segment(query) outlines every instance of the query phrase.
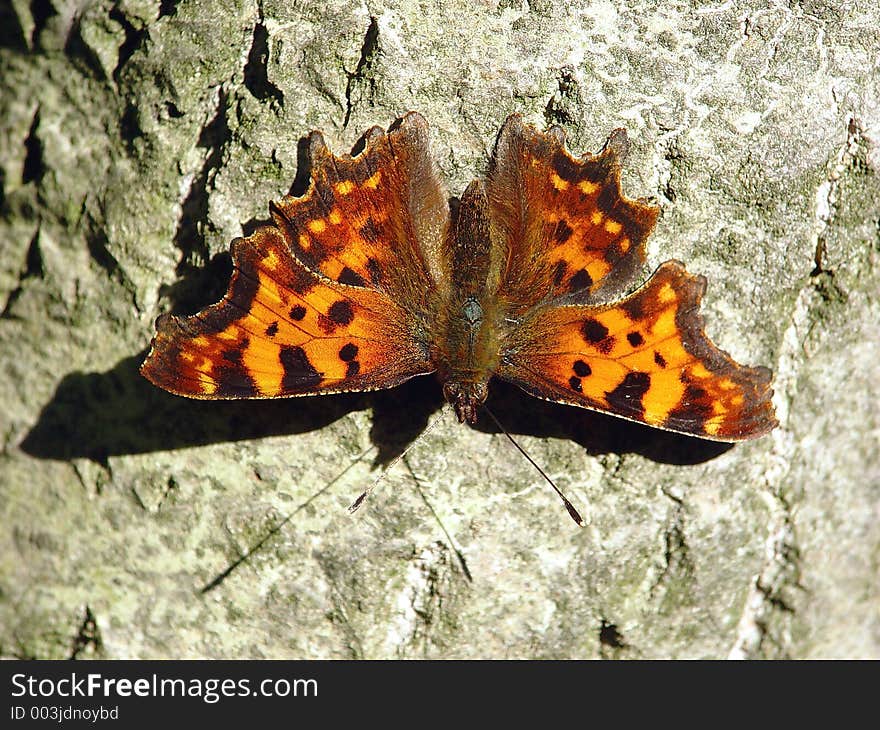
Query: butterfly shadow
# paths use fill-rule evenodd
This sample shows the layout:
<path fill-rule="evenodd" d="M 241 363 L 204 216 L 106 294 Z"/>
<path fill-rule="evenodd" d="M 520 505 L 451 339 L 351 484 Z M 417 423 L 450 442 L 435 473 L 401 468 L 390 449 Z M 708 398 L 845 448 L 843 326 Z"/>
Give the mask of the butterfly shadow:
<path fill-rule="evenodd" d="M 404 451 L 425 429 L 432 415 L 443 406 L 440 388 L 432 377 L 416 378 L 390 391 L 266 400 L 202 401 L 173 396 L 147 382 L 137 370 L 146 352 L 122 359 L 105 372 L 74 372 L 65 376 L 20 445 L 24 452 L 37 458 L 60 460 L 86 458 L 105 465 L 109 457 L 180 449 L 210 444 L 316 431 L 355 411 L 372 409 L 370 438 L 377 450 L 374 465 L 386 465 Z M 495 381 L 488 404 L 510 434 L 573 440 L 592 454 L 635 452 L 660 463 L 693 464 L 712 459 L 733 446 L 649 428 L 597 413 L 538 400 L 508 384 Z M 485 414 L 474 428 L 482 432 L 499 433 L 498 428 Z M 466 427 L 462 427 L 462 438 L 467 438 Z"/>
<path fill-rule="evenodd" d="M 514 385 L 493 380 L 488 405 L 509 434 L 569 440 L 579 444 L 591 455 L 635 453 L 659 463 L 682 465 L 691 465 L 706 462 L 731 449 L 734 444 L 711 441 L 646 426 L 627 420 L 584 409 L 544 401 L 530 396 Z M 501 432 L 491 419 L 483 417 L 474 428 L 485 432 L 496 433 Z"/>
<path fill-rule="evenodd" d="M 247 440 L 279 435 L 291 435 L 318 430 L 352 412 L 372 408 L 374 415 L 371 437 L 378 450 L 376 464 L 386 464 L 410 444 L 425 427 L 431 414 L 440 407 L 439 390 L 426 379 L 417 379 L 391 391 L 373 393 L 263 400 L 202 401 L 171 395 L 151 384 L 137 372 L 146 352 L 121 359 L 113 368 L 103 372 L 73 372 L 65 375 L 20 445 L 24 452 L 36 458 L 58 460 L 86 458 L 106 466 L 109 457 L 172 450 L 217 443 Z"/>
<path fill-rule="evenodd" d="M 170 450 L 221 442 L 245 440 L 280 434 L 291 434 L 318 429 L 360 407 L 357 397 L 341 396 L 319 404 L 312 399 L 273 401 L 197 401 L 174 396 L 153 386 L 140 375 L 138 369 L 145 352 L 123 359 L 106 372 L 72 372 L 60 381 L 52 398 L 44 407 L 37 422 L 21 443 L 21 449 L 33 457 L 61 460 L 84 457 L 105 465 L 110 456 Z"/>

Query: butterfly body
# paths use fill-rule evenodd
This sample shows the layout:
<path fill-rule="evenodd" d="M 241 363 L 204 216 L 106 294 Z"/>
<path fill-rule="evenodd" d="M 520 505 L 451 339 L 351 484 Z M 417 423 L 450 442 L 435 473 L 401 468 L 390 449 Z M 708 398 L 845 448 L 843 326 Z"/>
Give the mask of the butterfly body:
<path fill-rule="evenodd" d="M 310 134 L 311 185 L 303 197 L 288 196 L 270 206 L 273 223 L 232 244 L 234 271 L 225 299 L 189 317 L 162 316 L 142 373 L 155 384 L 177 394 L 198 398 L 269 398 L 388 388 L 419 374 L 436 373 L 460 421 L 474 423 L 493 376 L 508 380 L 537 397 L 601 411 L 657 427 L 712 439 L 731 441 L 759 436 L 775 426 L 768 369 L 741 366 L 707 339 L 698 310 L 706 279 L 691 275 L 676 261 L 667 261 L 635 292 L 644 261 L 644 245 L 660 210 L 648 201 L 627 199 L 619 189 L 620 162 L 628 150 L 624 131 L 615 130 L 600 153 L 574 158 L 566 149 L 561 128 L 538 132 L 513 114 L 500 132 L 487 179 L 474 181 L 452 207 L 428 152 L 426 121 L 412 112 L 387 132 L 375 127 L 364 134 L 364 150 L 354 156 L 332 156 L 318 132 Z"/>
<path fill-rule="evenodd" d="M 474 181 L 467 189 L 453 214 L 446 241 L 448 273 L 442 280 L 451 282 L 452 286 L 437 286 L 441 299 L 437 320 L 438 326 L 433 334 L 430 352 L 443 388 L 444 397 L 453 407 L 460 422 L 474 423 L 477 418 L 477 408 L 488 397 L 488 383 L 498 365 L 506 333 L 504 322 L 504 303 L 497 298 L 498 277 L 492 266 L 494 252 L 486 191 L 481 181 Z"/>

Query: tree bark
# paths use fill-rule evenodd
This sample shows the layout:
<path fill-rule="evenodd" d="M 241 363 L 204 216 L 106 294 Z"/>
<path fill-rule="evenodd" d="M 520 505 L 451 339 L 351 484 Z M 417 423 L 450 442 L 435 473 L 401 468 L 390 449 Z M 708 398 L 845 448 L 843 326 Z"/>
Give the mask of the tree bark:
<path fill-rule="evenodd" d="M 646 3 L 498 2 L 361 2 L 22 2 L 0 12 L 0 339 L 0 655 L 8 657 L 462 658 L 880 657 L 880 183 L 880 12 L 874 3 L 791 5 L 739 2 L 707 7 Z M 162 393 L 137 375 L 159 313 L 192 311 L 221 297 L 229 278 L 228 243 L 268 218 L 268 200 L 305 189 L 304 136 L 319 128 L 336 154 L 349 150 L 366 128 L 387 124 L 411 108 L 431 123 L 433 152 L 454 196 L 484 173 L 497 130 L 512 111 L 541 126 L 561 124 L 573 153 L 595 152 L 613 128 L 626 127 L 632 144 L 622 178 L 629 197 L 655 196 L 663 212 L 648 245 L 651 268 L 674 257 L 710 281 L 703 306 L 709 336 L 742 363 L 772 367 L 780 427 L 765 438 L 729 448 L 543 402 L 493 382 L 492 403 L 503 423 L 592 523 L 578 529 L 534 468 L 516 454 L 491 422 L 463 428 L 443 409 L 437 383 L 425 377 L 389 392 L 263 402 L 193 402 Z M 351 517 L 345 508 L 432 420 L 441 421 L 394 466 L 361 510 Z"/>

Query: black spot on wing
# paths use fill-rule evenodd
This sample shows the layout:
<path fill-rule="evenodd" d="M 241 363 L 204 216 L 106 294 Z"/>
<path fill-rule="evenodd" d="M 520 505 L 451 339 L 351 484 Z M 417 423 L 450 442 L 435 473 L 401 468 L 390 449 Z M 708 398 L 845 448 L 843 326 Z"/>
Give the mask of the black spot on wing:
<path fill-rule="evenodd" d="M 627 334 L 627 339 L 631 346 L 638 347 L 644 343 L 644 339 L 640 333 L 634 331 Z"/>
<path fill-rule="evenodd" d="M 368 258 L 366 268 L 371 281 L 373 284 L 377 284 L 381 281 L 382 275 L 382 270 L 377 260 L 371 257 L 372 258 Z"/>
<path fill-rule="evenodd" d="M 213 368 L 212 376 L 218 384 L 215 393 L 215 397 L 238 398 L 244 398 L 257 396 L 259 392 L 254 381 L 243 367 L 231 365 Z"/>
<path fill-rule="evenodd" d="M 664 423 L 667 428 L 698 434 L 705 434 L 705 425 L 713 415 L 710 397 L 704 389 L 692 384 L 686 384 L 685 391 L 679 404 L 671 410 Z"/>
<path fill-rule="evenodd" d="M 268 325 L 265 330 L 265 334 L 269 337 L 273 337 L 277 334 L 279 327 L 278 321 L 274 321 Z"/>
<path fill-rule="evenodd" d="M 583 336 L 586 341 L 591 344 L 596 344 L 602 341 L 608 336 L 609 332 L 607 328 L 597 320 L 591 318 L 584 321 L 581 330 Z"/>
<path fill-rule="evenodd" d="M 581 333 L 586 342 L 590 344 L 601 352 L 606 353 L 610 352 L 614 345 L 614 338 L 609 336 L 609 332 L 607 328 L 597 320 L 591 318 L 585 320 L 581 328 Z"/>
<path fill-rule="evenodd" d="M 332 305 L 328 311 L 327 317 L 336 325 L 341 326 L 345 326 L 351 323 L 354 317 L 354 313 L 350 303 L 345 300 L 339 300 Z"/>
<path fill-rule="evenodd" d="M 247 338 L 240 347 L 227 349 L 221 352 L 221 356 L 225 361 L 234 365 L 241 363 L 243 352 L 243 348 L 247 346 L 248 342 Z"/>
<path fill-rule="evenodd" d="M 259 393 L 255 383 L 242 362 L 243 353 L 250 341 L 246 338 L 236 346 L 222 351 L 220 356 L 225 363 L 213 368 L 213 376 L 218 385 L 215 395 L 222 397 L 253 397 Z"/>
<path fill-rule="evenodd" d="M 332 304 L 327 312 L 327 315 L 333 323 L 343 327 L 351 323 L 354 318 L 354 312 L 348 302 L 341 298 L 339 301 Z"/>
<path fill-rule="evenodd" d="M 569 283 L 569 287 L 571 291 L 576 291 L 588 288 L 594 283 L 590 275 L 586 269 L 581 269 L 572 277 Z"/>
<path fill-rule="evenodd" d="M 360 370 L 360 363 L 356 360 L 348 362 L 346 370 L 345 377 L 348 378 L 352 377 L 358 374 Z"/>
<path fill-rule="evenodd" d="M 587 158 L 582 162 L 581 171 L 581 177 L 594 183 L 603 184 L 608 178 L 612 169 L 613 159 L 607 155 L 601 155 L 594 159 Z"/>
<path fill-rule="evenodd" d="M 581 166 L 567 154 L 563 150 L 558 150 L 553 156 L 551 163 L 553 169 L 559 177 L 568 182 L 574 182 L 579 180 L 583 176 Z"/>
<path fill-rule="evenodd" d="M 569 385 L 571 389 L 579 393 L 582 393 L 582 388 L 581 379 L 577 377 L 573 376 L 569 379 Z"/>
<path fill-rule="evenodd" d="M 331 305 L 326 315 L 319 315 L 317 321 L 318 325 L 325 334 L 330 334 L 335 331 L 337 327 L 342 327 L 346 326 L 352 322 L 354 318 L 354 312 L 350 303 L 345 300 L 338 300 Z"/>
<path fill-rule="evenodd" d="M 563 244 L 570 238 L 573 233 L 573 230 L 569 224 L 564 220 L 560 219 L 557 223 L 553 236 L 557 243 L 558 244 Z"/>
<path fill-rule="evenodd" d="M 573 366 L 573 370 L 578 377 L 581 378 L 591 375 L 592 371 L 589 365 L 585 362 L 581 360 L 576 360 Z"/>
<path fill-rule="evenodd" d="M 640 295 L 641 296 L 635 296 L 620 303 L 620 305 L 631 320 L 636 321 L 642 320 L 644 316 L 644 297 Z"/>
<path fill-rule="evenodd" d="M 306 309 L 301 305 L 296 305 L 290 310 L 289 314 L 292 320 L 297 321 L 303 320 L 306 314 Z"/>
<path fill-rule="evenodd" d="M 644 410 L 641 399 L 650 387 L 651 379 L 649 373 L 634 371 L 628 373 L 623 380 L 614 390 L 606 392 L 606 399 L 613 410 L 623 415 L 634 416 L 638 417 L 644 415 Z"/>
<path fill-rule="evenodd" d="M 358 351 L 358 346 L 352 343 L 347 343 L 340 349 L 339 354 L 340 359 L 346 362 L 351 362 L 357 357 Z"/>
<path fill-rule="evenodd" d="M 375 243 L 379 240 L 380 234 L 379 230 L 373 218 L 372 217 L 368 217 L 365 223 L 359 228 L 359 234 L 367 243 Z"/>
<path fill-rule="evenodd" d="M 665 358 L 661 355 L 659 351 L 654 351 L 654 362 L 661 368 L 665 368 L 667 364 Z"/>
<path fill-rule="evenodd" d="M 596 204 L 600 211 L 607 215 L 614 212 L 615 216 L 620 212 L 616 210 L 617 205 L 620 200 L 620 193 L 616 185 L 605 185 L 600 191 L 596 199 Z"/>
<path fill-rule="evenodd" d="M 321 382 L 322 376 L 312 365 L 303 349 L 297 346 L 289 346 L 281 348 L 279 359 L 284 371 L 281 383 L 282 389 L 287 392 L 303 392 L 312 389 Z"/>
<path fill-rule="evenodd" d="M 599 210 L 621 224 L 625 235 L 629 237 L 632 246 L 637 248 L 644 242 L 654 225 L 657 214 L 656 208 L 647 208 L 641 203 L 623 200 L 618 184 L 606 184 L 601 189 L 596 199 L 596 204 Z M 615 260 L 623 256 L 623 251 L 617 246 Z"/>
<path fill-rule="evenodd" d="M 350 268 L 346 266 L 341 271 L 337 279 L 339 283 L 355 286 L 362 287 L 366 286 L 366 280 L 359 274 Z"/>

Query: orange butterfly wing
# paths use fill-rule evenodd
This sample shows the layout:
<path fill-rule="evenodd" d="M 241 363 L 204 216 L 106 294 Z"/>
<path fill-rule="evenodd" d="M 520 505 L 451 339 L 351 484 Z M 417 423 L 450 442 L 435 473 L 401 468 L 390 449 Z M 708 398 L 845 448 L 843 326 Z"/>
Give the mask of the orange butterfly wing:
<path fill-rule="evenodd" d="M 529 303 L 566 296 L 572 301 L 593 301 L 598 297 L 619 296 L 644 264 L 644 244 L 655 223 L 660 209 L 645 200 L 628 200 L 620 191 L 620 164 L 629 147 L 624 129 L 615 130 L 600 153 L 575 158 L 565 149 L 563 129 L 554 126 L 545 134 L 524 123 L 519 115 L 510 116 L 499 135 L 487 183 L 491 214 L 497 234 L 508 254 L 498 295 L 516 303 Z"/>
<path fill-rule="evenodd" d="M 270 207 L 275 224 L 284 232 L 293 255 L 308 268 L 333 281 L 382 291 L 398 301 L 427 309 L 424 303 L 427 290 L 442 284 L 445 278 L 442 249 L 449 221 L 448 197 L 429 154 L 427 123 L 421 115 L 410 112 L 386 133 L 374 126 L 362 137 L 366 147 L 359 155 L 336 157 L 328 150 L 319 131 L 310 133 L 311 186 L 302 198 L 287 196 Z"/>
<path fill-rule="evenodd" d="M 190 317 L 163 316 L 158 320 L 156 337 L 140 372 L 153 383 L 175 394 L 198 398 L 264 398 L 391 387 L 415 375 L 433 371 L 417 331 L 407 323 L 406 313 L 384 294 L 372 290 L 335 284 L 310 273 L 290 256 L 285 239 L 277 229 L 264 227 L 247 239 L 236 239 L 231 246 L 235 268 L 228 292 L 222 301 Z"/>
<path fill-rule="evenodd" d="M 660 210 L 645 200 L 629 200 L 620 191 L 620 163 L 628 148 L 624 130 L 613 131 L 601 153 L 575 158 L 566 150 L 561 128 L 541 133 L 515 115 L 509 118 L 500 134 L 487 187 L 494 230 L 506 252 L 506 264 L 498 286 L 498 297 L 508 305 L 512 320 L 495 374 L 518 385 L 536 397 L 599 410 L 649 425 L 712 439 L 730 441 L 760 436 L 777 425 L 771 403 L 770 370 L 740 366 L 706 337 L 699 309 L 706 279 L 689 275 L 679 262 L 665 262 L 639 290 L 618 302 L 620 295 L 633 287 L 644 260 L 645 243 Z"/>
<path fill-rule="evenodd" d="M 250 237 L 232 242 L 233 276 L 223 300 L 190 317 L 160 316 L 150 352 L 140 372 L 156 385 L 176 394 L 198 398 L 264 398 L 387 388 L 436 369 L 429 360 L 425 297 L 433 290 L 438 247 L 448 223 L 447 201 L 427 152 L 426 124 L 420 116 L 411 113 L 386 135 L 375 127 L 365 136 L 366 148 L 357 156 L 336 157 L 328 152 L 318 132 L 311 135 L 312 182 L 304 197 L 287 197 L 271 207 L 275 225 L 261 227 Z"/>
<path fill-rule="evenodd" d="M 668 261 L 637 291 L 621 301 L 605 306 L 576 305 L 536 308 L 518 332 L 516 340 L 503 359 L 496 375 L 517 384 L 536 397 L 602 411 L 653 426 L 716 440 L 733 441 L 761 436 L 777 425 L 771 401 L 770 371 L 763 367 L 753 368 L 740 365 L 707 338 L 698 307 L 707 282 L 702 276 L 690 276 L 680 262 Z"/>

